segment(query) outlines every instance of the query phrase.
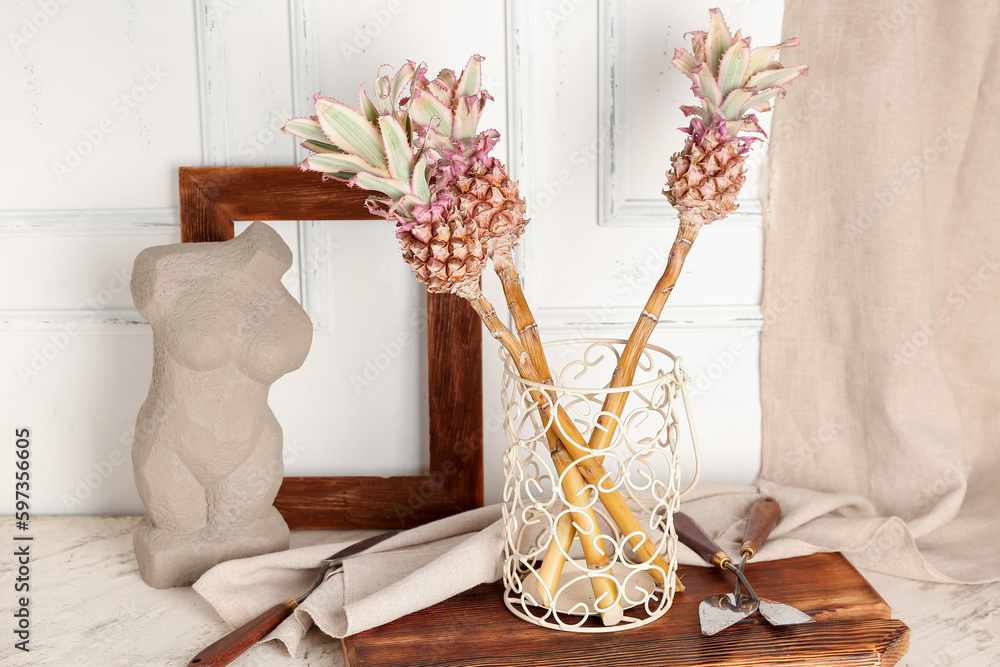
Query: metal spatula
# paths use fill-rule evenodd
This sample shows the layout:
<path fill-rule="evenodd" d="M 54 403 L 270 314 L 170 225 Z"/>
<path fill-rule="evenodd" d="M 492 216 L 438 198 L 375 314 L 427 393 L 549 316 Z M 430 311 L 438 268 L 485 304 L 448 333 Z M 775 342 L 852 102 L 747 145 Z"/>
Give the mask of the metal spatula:
<path fill-rule="evenodd" d="M 793 607 L 765 598 L 760 598 L 749 584 L 744 574 L 746 563 L 763 544 L 780 518 L 780 507 L 773 498 L 766 498 L 754 504 L 751 509 L 744 535 L 741 564 L 738 568 L 729 556 L 688 516 L 678 512 L 674 516 L 674 523 L 679 539 L 707 562 L 723 570 L 731 571 L 737 578 L 735 592 L 706 599 L 699 606 L 702 634 L 712 635 L 738 622 L 759 609 L 763 617 L 773 625 L 787 625 L 814 622 L 808 615 Z M 747 594 L 741 593 L 741 588 L 746 588 Z"/>
<path fill-rule="evenodd" d="M 767 497 L 758 501 L 752 506 L 748 517 L 741 549 L 741 560 L 738 570 L 740 575 L 745 572 L 747 561 L 756 555 L 780 519 L 781 513 L 780 504 L 773 498 Z M 761 597 L 759 601 L 759 610 L 762 616 L 773 625 L 788 625 L 815 622 L 808 615 L 792 606 Z M 740 596 L 741 579 L 738 577 L 734 594 L 736 598 Z"/>
<path fill-rule="evenodd" d="M 266 636 L 292 613 L 292 611 L 323 583 L 331 569 L 336 570 L 347 559 L 360 554 L 400 532 L 395 529 L 359 541 L 339 551 L 323 561 L 321 570 L 313 586 L 301 596 L 277 604 L 200 652 L 188 663 L 188 667 L 225 667 Z"/>
<path fill-rule="evenodd" d="M 703 560 L 723 570 L 728 570 L 734 573 L 750 595 L 740 595 L 733 593 L 716 595 L 702 601 L 699 605 L 699 616 L 702 634 L 709 636 L 735 624 L 758 610 L 759 600 L 743 574 L 733 563 L 732 559 L 707 535 L 695 521 L 685 514 L 677 511 L 672 519 L 679 540 L 698 554 Z"/>

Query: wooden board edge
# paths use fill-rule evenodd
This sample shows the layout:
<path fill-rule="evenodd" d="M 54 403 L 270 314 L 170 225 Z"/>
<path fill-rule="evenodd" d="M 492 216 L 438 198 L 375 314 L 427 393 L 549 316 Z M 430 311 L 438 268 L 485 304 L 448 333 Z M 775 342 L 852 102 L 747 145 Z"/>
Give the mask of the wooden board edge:
<path fill-rule="evenodd" d="M 909 652 L 910 638 L 910 628 L 903 621 L 898 621 L 899 625 L 896 636 L 886 647 L 881 657 L 881 661 L 878 665 L 884 665 L 890 667 L 897 664 Z"/>
<path fill-rule="evenodd" d="M 340 644 L 343 656 L 345 667 L 351 667 L 352 663 L 353 645 L 349 647 L 346 641 L 346 638 L 340 638 Z"/>

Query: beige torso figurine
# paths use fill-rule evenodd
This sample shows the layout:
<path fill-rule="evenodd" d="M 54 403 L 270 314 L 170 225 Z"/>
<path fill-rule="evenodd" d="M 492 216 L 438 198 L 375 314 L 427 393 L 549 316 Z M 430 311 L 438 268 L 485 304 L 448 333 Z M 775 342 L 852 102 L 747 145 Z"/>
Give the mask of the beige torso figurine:
<path fill-rule="evenodd" d="M 292 262 L 292 253 L 272 228 L 255 222 L 240 237 L 224 243 L 182 244 L 149 248 L 136 257 L 132 280 L 132 294 L 139 312 L 152 324 L 155 362 L 149 394 L 138 415 L 133 453 L 136 484 L 148 513 L 135 533 L 135 552 L 144 581 L 158 588 L 188 585 L 217 562 L 288 548 L 288 527 L 272 504 L 282 479 L 282 430 L 267 404 L 268 389 L 275 380 L 302 365 L 311 344 L 312 326 L 307 314 L 279 281 Z"/>

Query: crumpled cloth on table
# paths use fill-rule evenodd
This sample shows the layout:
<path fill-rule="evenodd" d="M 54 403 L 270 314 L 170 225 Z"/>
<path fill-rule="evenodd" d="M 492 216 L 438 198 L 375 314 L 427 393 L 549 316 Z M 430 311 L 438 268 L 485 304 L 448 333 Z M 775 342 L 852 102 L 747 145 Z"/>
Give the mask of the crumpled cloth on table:
<path fill-rule="evenodd" d="M 480 584 L 500 579 L 504 536 L 499 504 L 447 518 L 395 535 L 362 554 L 344 561 L 342 573 L 332 575 L 293 611 L 292 615 L 262 641 L 280 640 L 294 656 L 301 640 L 313 623 L 331 637 L 340 638 L 382 625 L 405 615 L 433 605 Z M 358 540 L 353 540 L 301 548 L 221 563 L 204 574 L 192 587 L 233 627 L 239 627 L 273 605 L 304 593 L 315 582 L 322 560 Z"/>
<path fill-rule="evenodd" d="M 496 581 L 502 576 L 504 533 L 500 504 L 449 517 L 393 536 L 365 553 L 344 561 L 342 573 L 332 575 L 263 641 L 280 640 L 294 656 L 302 638 L 313 624 L 331 637 L 340 638 L 382 625 L 408 614 L 433 605 L 480 584 Z M 769 485 L 761 490 L 745 486 L 699 485 L 682 503 L 682 510 L 694 518 L 729 554 L 737 554 L 748 509 L 767 492 L 776 496 L 783 507 L 784 515 L 754 562 L 800 556 L 821 551 L 841 550 L 857 563 L 873 536 L 862 530 L 850 535 L 829 514 L 852 513 L 859 500 Z M 233 628 L 240 626 L 273 605 L 304 593 L 314 582 L 323 559 L 358 540 L 354 539 L 226 562 L 211 568 L 193 586 Z M 693 552 L 679 544 L 678 561 L 685 564 L 706 565 Z M 920 570 L 920 562 L 908 562 L 905 551 L 894 559 L 893 570 Z M 577 542 L 570 555 L 580 556 Z M 857 530 L 863 523 L 847 524 Z"/>

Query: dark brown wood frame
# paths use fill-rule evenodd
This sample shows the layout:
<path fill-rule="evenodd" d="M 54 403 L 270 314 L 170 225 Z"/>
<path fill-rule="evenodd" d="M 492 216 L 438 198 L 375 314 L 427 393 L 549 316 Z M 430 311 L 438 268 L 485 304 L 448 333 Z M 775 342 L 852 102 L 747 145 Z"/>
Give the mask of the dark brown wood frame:
<path fill-rule="evenodd" d="M 481 322 L 469 305 L 453 295 L 427 295 L 430 450 L 430 471 L 427 475 L 392 477 L 285 477 L 274 504 L 292 529 L 377 529 L 410 527 L 483 505 L 481 334 Z M 376 219 L 363 205 L 367 194 L 338 182 L 323 182 L 319 174 L 302 171 L 295 167 L 181 167 L 179 173 L 181 242 L 225 241 L 234 237 L 234 220 L 343 220 Z"/>

